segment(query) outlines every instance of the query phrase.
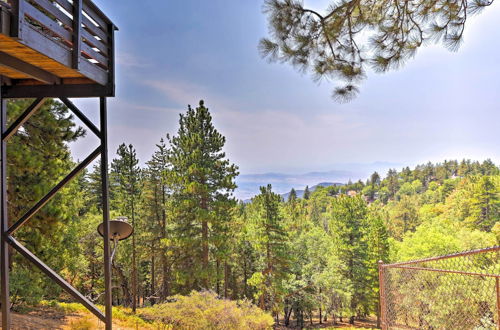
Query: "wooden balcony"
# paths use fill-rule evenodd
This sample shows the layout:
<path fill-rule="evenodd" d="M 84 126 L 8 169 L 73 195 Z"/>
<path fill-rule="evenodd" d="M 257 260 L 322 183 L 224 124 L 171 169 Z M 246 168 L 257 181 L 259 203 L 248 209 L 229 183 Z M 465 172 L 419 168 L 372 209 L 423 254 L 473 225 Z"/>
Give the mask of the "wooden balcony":
<path fill-rule="evenodd" d="M 42 97 L 59 96 L 73 97 L 114 96 L 114 36 L 115 26 L 91 0 L 0 0 L 0 72 L 3 97 Z"/>

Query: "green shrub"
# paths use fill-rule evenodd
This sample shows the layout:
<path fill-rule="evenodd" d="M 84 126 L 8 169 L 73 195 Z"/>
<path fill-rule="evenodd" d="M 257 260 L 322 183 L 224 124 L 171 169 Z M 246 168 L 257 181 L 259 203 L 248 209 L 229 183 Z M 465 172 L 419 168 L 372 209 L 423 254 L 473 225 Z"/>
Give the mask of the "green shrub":
<path fill-rule="evenodd" d="M 257 307 L 246 301 L 235 301 L 220 299 L 212 292 L 205 291 L 203 292 L 193 292 L 188 296 L 173 296 L 173 302 L 158 304 L 152 307 L 143 308 L 139 312 L 141 317 L 149 320 L 163 323 L 171 326 L 175 329 L 271 329 L 274 322 L 272 316 L 266 313 Z"/>
<path fill-rule="evenodd" d="M 95 326 L 93 322 L 87 317 L 85 318 L 72 321 L 69 325 L 69 329 L 74 330 L 88 330 L 95 329 Z"/>
<path fill-rule="evenodd" d="M 15 311 L 20 311 L 22 307 L 35 305 L 42 299 L 44 292 L 42 287 L 43 283 L 38 273 L 22 266 L 18 266 L 13 268 L 10 279 L 11 300 Z"/>

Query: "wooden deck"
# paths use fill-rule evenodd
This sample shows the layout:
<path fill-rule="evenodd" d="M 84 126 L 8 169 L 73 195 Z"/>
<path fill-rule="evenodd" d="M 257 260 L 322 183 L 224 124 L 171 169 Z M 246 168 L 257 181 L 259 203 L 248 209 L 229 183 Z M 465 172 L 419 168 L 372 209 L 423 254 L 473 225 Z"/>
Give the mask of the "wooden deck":
<path fill-rule="evenodd" d="M 72 96 L 114 96 L 114 37 L 115 25 L 89 0 L 54 0 L 0 0 L 0 70 L 2 93 L 5 97 L 35 97 L 45 93 Z"/>

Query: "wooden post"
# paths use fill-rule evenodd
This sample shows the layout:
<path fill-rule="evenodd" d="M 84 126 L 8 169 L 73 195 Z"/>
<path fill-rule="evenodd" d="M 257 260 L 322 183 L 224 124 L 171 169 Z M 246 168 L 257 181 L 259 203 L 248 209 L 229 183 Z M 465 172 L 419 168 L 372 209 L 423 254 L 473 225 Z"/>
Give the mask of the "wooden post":
<path fill-rule="evenodd" d="M 81 32 L 82 26 L 81 28 L 82 22 L 82 0 L 73 0 L 73 18 L 72 51 L 72 68 L 78 71 L 80 66 L 81 50 Z"/>
<path fill-rule="evenodd" d="M 26 0 L 16 0 L 12 3 L 14 4 L 13 19 L 11 19 L 11 36 L 18 39 L 22 39 L 22 33 L 24 22 L 24 1 Z"/>
<path fill-rule="evenodd" d="M 116 29 L 116 26 L 112 24 L 108 24 L 109 37 L 108 44 L 108 81 L 107 86 L 109 95 L 115 96 L 115 84 L 114 80 L 115 74 L 115 42 L 114 33 Z"/>
<path fill-rule="evenodd" d="M 1 245 L 0 249 L 1 287 L 1 299 L 2 321 L 2 329 L 6 330 L 10 329 L 11 324 L 10 311 L 9 277 L 9 248 L 6 233 L 9 227 L 8 221 L 7 202 L 7 140 L 2 137 L 0 155 L 1 159 L 0 172 L 1 187 L 0 191 L 1 199 Z M 1 97 L 1 78 L 0 76 L 0 117 L 2 135 L 6 131 L 7 117 L 7 101 Z"/>

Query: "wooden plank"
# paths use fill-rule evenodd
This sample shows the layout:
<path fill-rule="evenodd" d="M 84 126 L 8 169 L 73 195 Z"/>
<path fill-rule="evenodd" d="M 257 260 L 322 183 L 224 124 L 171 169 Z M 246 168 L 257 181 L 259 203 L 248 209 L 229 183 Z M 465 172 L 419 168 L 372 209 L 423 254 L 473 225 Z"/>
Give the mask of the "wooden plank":
<path fill-rule="evenodd" d="M 2 66 L 0 63 L 0 76 L 4 76 L 7 77 L 11 79 L 29 79 L 30 77 L 26 75 L 15 70 L 13 70 L 5 66 Z"/>
<path fill-rule="evenodd" d="M 80 64 L 80 72 L 87 77 L 98 83 L 102 85 L 106 85 L 108 82 L 108 74 L 107 72 L 96 65 L 92 63 L 87 60 L 82 60 Z"/>
<path fill-rule="evenodd" d="M 80 65 L 79 72 L 81 75 L 75 74 L 76 70 L 71 70 L 71 51 L 67 48 L 57 43 L 35 30 L 31 29 L 26 29 L 25 34 L 25 38 L 22 43 L 30 46 L 30 47 L 39 52 L 60 63 L 65 66 L 64 70 L 70 70 L 71 74 L 64 77 L 78 77 L 82 75 L 87 77 L 96 82 L 103 85 L 107 84 L 108 81 L 107 72 L 87 60 L 81 60 Z M 39 37 L 41 36 L 45 37 L 45 42 L 43 38 Z M 50 43 L 46 41 L 50 39 Z M 58 75 L 58 76 L 62 77 L 64 76 Z"/>
<path fill-rule="evenodd" d="M 73 23 L 72 19 L 65 14 L 57 7 L 51 2 L 47 0 L 31 0 L 34 2 L 45 10 L 49 13 L 54 16 L 66 26 L 66 27 L 71 28 Z"/>
<path fill-rule="evenodd" d="M 66 97 L 70 98 L 75 97 L 100 97 L 115 96 L 108 87 L 97 84 L 90 84 L 88 85 L 44 85 L 22 86 L 2 86 L 1 92 L 3 98 L 25 98 L 48 97 Z"/>
<path fill-rule="evenodd" d="M 99 49 L 99 51 L 105 55 L 108 55 L 108 46 L 102 42 L 103 41 L 97 39 L 85 29 L 82 29 L 82 35 L 85 40 L 84 41 L 92 47 Z"/>
<path fill-rule="evenodd" d="M 71 66 L 71 54 L 69 48 L 65 47 L 61 44 L 55 41 L 51 38 L 40 32 L 34 29 L 29 26 L 25 26 L 23 34 L 23 40 L 20 40 L 20 43 L 60 63 L 64 66 L 70 68 Z"/>
<path fill-rule="evenodd" d="M 54 1 L 70 14 L 72 14 L 73 10 L 73 7 L 71 3 L 70 3 L 66 0 L 56 0 Z"/>
<path fill-rule="evenodd" d="M 90 46 L 85 43 L 83 43 L 82 46 L 82 52 L 88 57 L 98 61 L 100 63 L 107 67 L 108 65 L 108 58 L 107 58 L 101 54 L 92 49 Z"/>
<path fill-rule="evenodd" d="M 99 25 L 99 26 L 104 32 L 108 32 L 107 27 L 107 23 L 102 19 L 100 15 L 96 13 L 96 12 L 92 7 L 87 4 L 89 3 L 85 1 L 84 3 L 83 1 L 83 9 L 88 16 Z"/>
<path fill-rule="evenodd" d="M 85 27 L 92 35 L 97 36 L 101 39 L 104 40 L 105 43 L 107 43 L 108 37 L 107 33 L 102 30 L 94 24 L 86 17 L 83 14 L 82 19 L 82 21 L 85 26 Z"/>
<path fill-rule="evenodd" d="M 60 78 L 47 71 L 43 70 L 38 67 L 23 61 L 4 52 L 0 52 L 0 64 L 1 64 L 19 72 L 25 74 L 34 79 L 50 84 L 55 84 L 60 83 Z"/>
<path fill-rule="evenodd" d="M 72 41 L 72 33 L 61 26 L 55 21 L 51 19 L 43 13 L 26 1 L 24 5 L 25 9 L 25 15 L 38 22 L 46 28 L 55 34 L 67 41 L 70 42 Z"/>
<path fill-rule="evenodd" d="M 62 78 L 61 80 L 61 84 L 81 84 L 86 85 L 91 84 L 95 84 L 95 82 L 87 78 Z M 13 80 L 13 84 L 17 86 L 25 86 L 42 85 L 46 85 L 34 79 L 19 79 L 17 80 Z"/>
<path fill-rule="evenodd" d="M 112 21 L 103 13 L 97 5 L 95 5 L 93 1 L 89 0 L 83 0 L 85 5 L 92 9 L 103 21 L 104 19 L 105 26 L 108 27 L 108 25 L 113 25 Z"/>
<path fill-rule="evenodd" d="M 65 53 L 69 61 L 69 50 L 59 44 L 54 42 L 37 31 L 27 27 L 27 43 L 35 46 L 32 48 L 28 47 L 22 43 L 6 36 L 0 33 L 0 48 L 4 52 L 16 57 L 22 60 L 54 74 L 59 77 L 66 78 L 71 78 L 84 77 L 84 75 L 66 66 L 35 49 L 36 44 L 42 42 L 43 47 L 54 48 L 58 57 L 62 57 Z M 32 38 L 35 41 L 31 42 Z"/>
<path fill-rule="evenodd" d="M 23 34 L 23 39 L 19 41 L 0 33 L 0 48 L 3 52 L 41 69 L 57 77 L 77 79 L 87 78 L 101 85 L 107 85 L 114 77 L 107 68 L 112 65 L 112 61 L 107 54 L 111 53 L 111 45 L 106 44 L 110 41 L 110 37 L 101 28 L 96 26 L 86 18 L 82 17 L 83 26 L 82 33 L 82 42 L 85 56 L 81 58 L 81 67 L 78 71 L 71 68 L 72 56 L 71 45 L 67 46 L 58 38 L 54 38 L 26 23 L 22 26 Z M 65 15 L 61 10 L 49 0 L 30 0 L 36 3 L 34 5 L 28 4 L 28 15 L 37 21 L 43 21 L 41 25 L 51 25 L 48 29 L 52 31 L 59 28 L 58 33 L 63 33 L 61 23 L 65 24 L 73 20 L 67 19 L 60 23 L 50 17 L 54 12 L 61 11 L 60 15 Z M 1 72 L 15 84 L 37 84 L 37 82 L 22 74 L 13 72 L 11 68 L 3 67 Z M 67 0 L 55 0 L 64 10 L 74 8 Z M 100 96 L 109 96 L 113 94 L 108 86 L 105 93 L 100 92 Z M 42 8 L 36 6 L 40 3 L 51 10 L 44 13 Z M 99 63 L 92 63 L 84 57 L 90 57 Z M 105 30 L 114 29 L 113 25 L 105 25 Z M 71 31 L 65 30 L 66 36 L 71 35 Z M 92 49 L 96 47 L 99 51 Z M 48 80 L 45 76 L 44 80 Z"/>

